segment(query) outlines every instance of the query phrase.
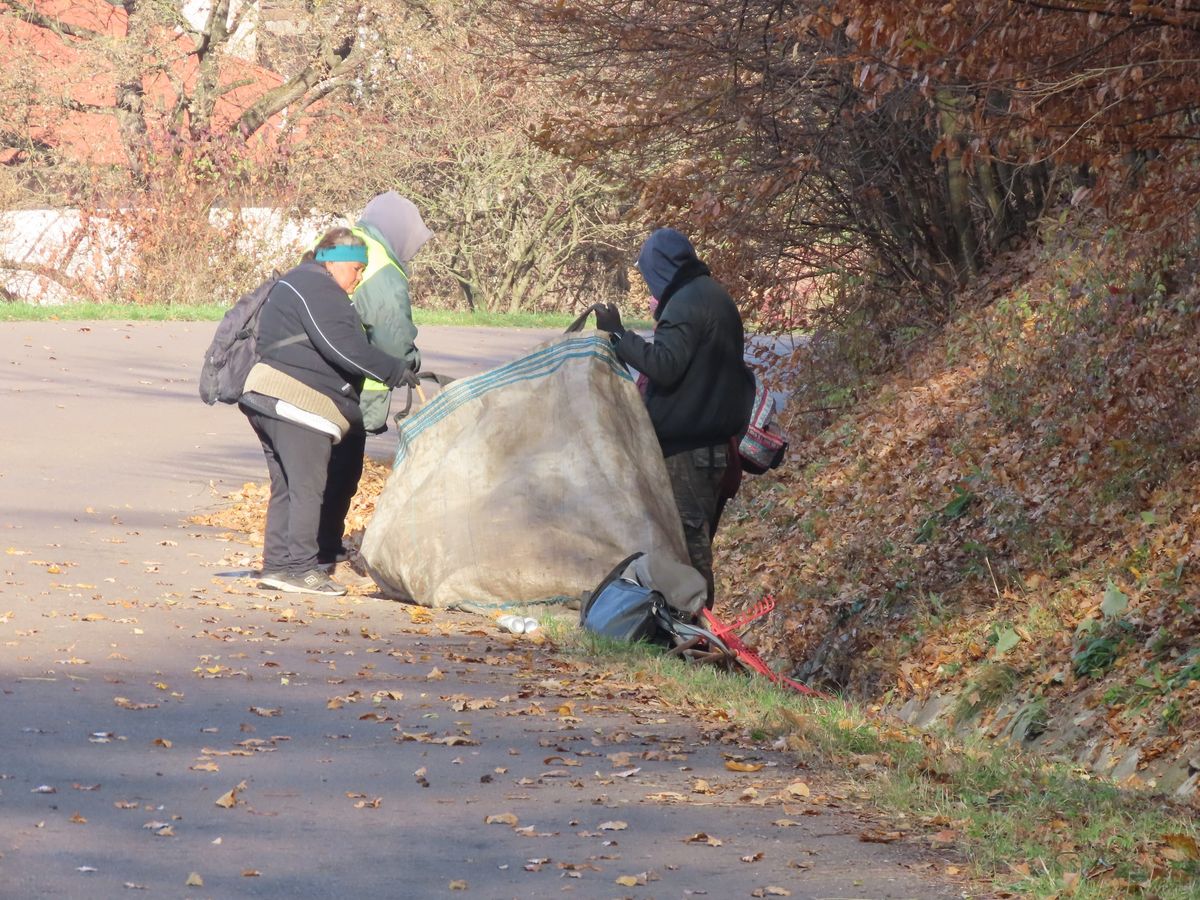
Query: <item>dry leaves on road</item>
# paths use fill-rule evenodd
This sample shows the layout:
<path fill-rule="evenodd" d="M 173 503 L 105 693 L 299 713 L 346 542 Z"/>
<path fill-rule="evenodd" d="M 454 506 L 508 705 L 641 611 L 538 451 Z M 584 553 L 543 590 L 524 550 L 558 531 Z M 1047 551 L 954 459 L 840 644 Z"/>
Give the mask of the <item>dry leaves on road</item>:
<path fill-rule="evenodd" d="M 237 805 L 238 801 L 238 794 L 246 790 L 247 786 L 246 782 L 242 781 L 235 787 L 221 796 L 214 802 L 217 806 L 228 809 Z"/>

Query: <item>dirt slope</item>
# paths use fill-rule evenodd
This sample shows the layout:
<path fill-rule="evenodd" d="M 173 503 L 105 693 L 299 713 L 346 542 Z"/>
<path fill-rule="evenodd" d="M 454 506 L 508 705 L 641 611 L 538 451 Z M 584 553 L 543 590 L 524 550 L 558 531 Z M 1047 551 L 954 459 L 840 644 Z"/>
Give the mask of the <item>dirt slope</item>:
<path fill-rule="evenodd" d="M 779 666 L 878 702 L 924 723 L 935 718 L 1074 756 L 1094 769 L 1195 797 L 1200 755 L 1200 466 L 1197 460 L 1198 294 L 1194 271 L 1185 260 L 1168 260 L 1166 275 L 1147 278 L 1116 237 L 1075 225 L 1008 259 L 1000 273 L 974 286 L 954 321 L 833 421 L 792 420 L 793 457 L 785 471 L 749 482 L 721 535 L 718 568 L 730 606 L 743 607 L 770 591 L 780 609 L 752 635 Z"/>

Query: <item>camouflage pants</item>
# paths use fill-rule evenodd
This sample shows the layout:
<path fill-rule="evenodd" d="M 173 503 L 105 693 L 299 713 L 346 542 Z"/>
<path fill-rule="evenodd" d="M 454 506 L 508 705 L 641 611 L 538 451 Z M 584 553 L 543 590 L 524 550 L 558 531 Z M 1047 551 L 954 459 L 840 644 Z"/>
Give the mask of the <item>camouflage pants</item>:
<path fill-rule="evenodd" d="M 723 444 L 682 452 L 666 457 L 665 461 L 677 507 L 682 521 L 687 549 L 691 565 L 705 576 L 708 587 L 707 605 L 711 608 L 715 597 L 715 582 L 713 570 L 712 543 L 722 502 L 721 490 L 729 460 L 729 447 Z"/>

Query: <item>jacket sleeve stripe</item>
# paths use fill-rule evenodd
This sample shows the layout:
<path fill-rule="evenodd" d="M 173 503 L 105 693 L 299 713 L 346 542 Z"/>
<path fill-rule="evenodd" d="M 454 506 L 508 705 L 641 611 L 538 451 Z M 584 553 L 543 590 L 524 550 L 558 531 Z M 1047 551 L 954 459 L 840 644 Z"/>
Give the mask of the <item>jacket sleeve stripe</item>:
<path fill-rule="evenodd" d="M 345 355 L 332 343 L 321 329 L 311 311 L 303 294 L 287 281 L 281 279 L 280 283 L 285 285 L 293 291 L 299 297 L 314 328 L 323 341 L 330 349 L 354 368 L 359 370 L 369 377 L 382 383 L 386 382 L 385 377 L 374 373 L 358 362 Z"/>

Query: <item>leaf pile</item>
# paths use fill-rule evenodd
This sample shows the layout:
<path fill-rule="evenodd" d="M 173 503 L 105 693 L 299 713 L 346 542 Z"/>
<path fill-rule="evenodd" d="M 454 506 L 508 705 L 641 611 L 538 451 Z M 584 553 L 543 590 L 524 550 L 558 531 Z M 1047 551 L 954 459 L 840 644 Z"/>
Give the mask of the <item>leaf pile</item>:
<path fill-rule="evenodd" d="M 189 523 L 224 529 L 246 536 L 253 544 L 262 545 L 267 505 L 270 493 L 269 483 L 256 484 L 247 482 L 238 490 L 225 496 L 226 505 L 212 512 L 193 516 Z M 376 499 L 382 491 L 390 470 L 390 466 L 366 458 L 358 492 L 353 499 L 346 521 L 346 530 L 352 544 L 360 544 L 362 535 L 374 512 Z"/>

